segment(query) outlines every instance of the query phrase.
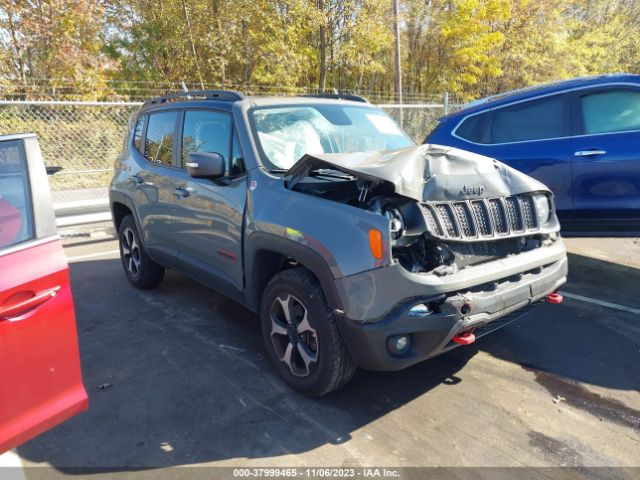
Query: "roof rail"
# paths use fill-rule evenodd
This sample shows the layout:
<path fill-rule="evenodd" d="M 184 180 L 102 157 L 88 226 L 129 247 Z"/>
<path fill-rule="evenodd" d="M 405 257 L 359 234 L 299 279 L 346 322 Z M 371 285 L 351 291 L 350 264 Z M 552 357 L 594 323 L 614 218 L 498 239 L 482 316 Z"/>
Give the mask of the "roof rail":
<path fill-rule="evenodd" d="M 465 105 L 465 108 L 467 108 L 485 104 L 490 102 L 500 100 L 512 96 L 519 94 L 524 93 L 530 92 L 554 86 L 557 84 L 561 83 L 561 80 L 556 82 L 547 82 L 531 86 L 529 86 L 509 91 L 502 92 L 495 94 L 490 95 L 470 102 Z"/>
<path fill-rule="evenodd" d="M 236 101 L 244 99 L 244 96 L 239 92 L 228 90 L 193 90 L 195 91 L 178 92 L 159 97 L 154 98 L 146 101 L 143 106 L 155 105 L 180 100 L 213 100 Z"/>
<path fill-rule="evenodd" d="M 358 95 L 346 93 L 340 93 L 337 92 L 333 93 L 318 93 L 304 94 L 303 97 L 312 97 L 321 98 L 336 99 L 347 100 L 365 103 L 369 103 L 367 99 Z"/>
<path fill-rule="evenodd" d="M 565 79 L 555 80 L 521 88 L 509 91 L 502 92 L 484 97 L 466 104 L 465 108 L 472 107 L 503 99 L 523 93 L 535 92 L 535 91 L 553 87 L 560 87 L 566 84 L 593 81 L 591 80 L 605 79 L 625 75 L 623 74 L 603 74 L 601 75 L 595 75 Z"/>

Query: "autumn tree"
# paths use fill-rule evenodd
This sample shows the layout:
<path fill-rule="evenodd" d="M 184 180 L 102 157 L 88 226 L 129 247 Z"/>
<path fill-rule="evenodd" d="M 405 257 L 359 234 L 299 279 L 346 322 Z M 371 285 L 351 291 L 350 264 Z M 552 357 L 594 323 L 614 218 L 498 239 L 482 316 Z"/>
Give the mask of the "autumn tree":
<path fill-rule="evenodd" d="M 107 89 L 105 81 L 112 69 L 116 68 L 103 53 L 104 38 L 103 7 L 101 3 L 90 0 L 36 0 L 30 1 L 0 0 L 0 70 L 4 76 L 17 79 L 22 86 L 36 82 L 53 88 L 64 87 L 65 83 L 73 83 L 76 93 L 91 95 L 96 89 L 101 90 Z"/>
<path fill-rule="evenodd" d="M 390 20 L 391 3 L 387 0 L 318 0 L 317 5 L 319 16 L 318 34 L 319 38 L 316 50 L 318 54 L 318 88 L 324 91 L 329 86 L 337 88 L 361 90 L 365 88 L 374 89 L 376 76 L 387 74 L 387 61 L 392 51 L 392 36 Z"/>
<path fill-rule="evenodd" d="M 357 91 L 377 99 L 392 96 L 394 81 L 391 0 L 109 0 L 0 0 L 0 85 L 7 91 L 46 86 L 51 93 L 60 93 L 63 88 L 88 97 L 104 97 L 116 93 L 123 97 L 142 97 L 162 91 L 175 90 L 184 82 L 188 87 L 236 88 L 251 92 L 293 92 L 336 89 Z M 406 98 L 419 98 L 448 91 L 460 101 L 559 78 L 619 71 L 640 72 L 640 0 L 400 0 L 400 20 L 403 80 Z"/>

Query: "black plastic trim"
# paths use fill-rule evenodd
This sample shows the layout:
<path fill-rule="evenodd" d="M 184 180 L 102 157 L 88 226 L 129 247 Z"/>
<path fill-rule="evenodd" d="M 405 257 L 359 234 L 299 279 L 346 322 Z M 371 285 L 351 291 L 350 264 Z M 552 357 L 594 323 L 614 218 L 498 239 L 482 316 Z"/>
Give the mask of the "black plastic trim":
<path fill-rule="evenodd" d="M 246 300 L 248 307 L 255 311 L 259 311 L 261 299 L 258 278 L 258 272 L 261 266 L 256 264 L 256 256 L 259 251 L 267 251 L 291 258 L 312 272 L 318 279 L 328 302 L 333 309 L 342 309 L 342 304 L 335 285 L 335 280 L 330 267 L 319 253 L 294 241 L 263 232 L 255 232 L 248 237 L 245 244 L 245 267 L 246 289 Z"/>

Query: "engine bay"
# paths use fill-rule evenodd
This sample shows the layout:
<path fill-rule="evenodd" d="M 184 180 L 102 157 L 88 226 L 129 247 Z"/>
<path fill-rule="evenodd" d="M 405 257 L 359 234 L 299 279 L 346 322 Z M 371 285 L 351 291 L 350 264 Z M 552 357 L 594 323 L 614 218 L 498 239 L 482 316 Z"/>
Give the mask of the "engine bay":
<path fill-rule="evenodd" d="M 361 180 L 338 171 L 323 170 L 314 172 L 292 185 L 292 190 L 361 208 L 389 218 L 392 259 L 408 271 L 414 273 L 432 273 L 443 276 L 454 273 L 459 270 L 538 248 L 546 242 L 552 241 L 549 235 L 537 234 L 482 239 L 479 235 L 476 241 L 444 241 L 430 225 L 432 221 L 424 204 L 394 194 L 392 186 L 384 181 L 376 182 Z"/>

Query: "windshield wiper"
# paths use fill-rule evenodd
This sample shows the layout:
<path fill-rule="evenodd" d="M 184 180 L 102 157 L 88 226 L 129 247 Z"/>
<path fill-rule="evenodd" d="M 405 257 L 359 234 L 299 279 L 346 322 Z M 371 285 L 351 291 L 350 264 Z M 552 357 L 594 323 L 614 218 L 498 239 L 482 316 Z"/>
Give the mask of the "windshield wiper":
<path fill-rule="evenodd" d="M 336 170 L 323 168 L 319 169 L 312 170 L 309 174 L 309 176 L 321 176 L 341 179 L 350 180 L 355 179 L 355 177 L 349 174 Z"/>
<path fill-rule="evenodd" d="M 317 177 L 327 177 L 347 180 L 351 180 L 355 179 L 355 177 L 346 173 L 344 173 L 338 170 L 323 168 L 315 169 L 310 171 L 306 176 Z M 270 173 L 281 174 L 288 172 L 288 169 L 275 168 L 269 170 Z"/>

